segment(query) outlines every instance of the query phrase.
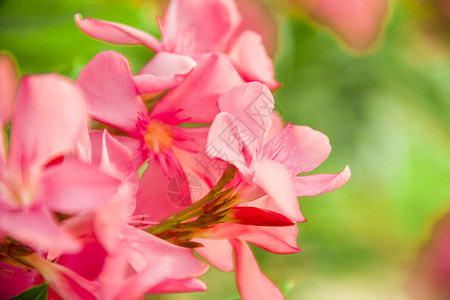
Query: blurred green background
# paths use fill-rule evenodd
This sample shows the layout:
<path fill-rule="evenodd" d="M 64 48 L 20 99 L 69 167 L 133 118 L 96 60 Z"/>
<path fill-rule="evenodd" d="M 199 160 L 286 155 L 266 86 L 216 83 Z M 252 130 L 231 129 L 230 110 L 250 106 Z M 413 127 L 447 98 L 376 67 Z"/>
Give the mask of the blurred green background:
<path fill-rule="evenodd" d="M 291 255 L 276 255 L 254 248 L 261 268 L 285 292 L 287 299 L 409 299 L 408 284 L 417 254 L 427 239 L 435 221 L 450 208 L 450 49 L 448 39 L 449 23 L 441 22 L 432 10 L 422 10 L 416 1 L 392 1 L 389 20 L 378 46 L 368 54 L 360 55 L 350 52 L 330 32 L 309 22 L 302 16 L 277 7 L 275 1 L 271 6 L 276 12 L 280 29 L 279 51 L 275 61 L 277 78 L 283 85 L 275 94 L 278 108 L 286 122 L 309 126 L 326 134 L 330 139 L 333 149 L 331 156 L 316 172 L 336 173 L 347 164 L 352 168 L 352 179 L 340 190 L 313 198 L 300 199 L 302 210 L 309 221 L 300 225 L 299 242 L 303 252 Z M 121 52 L 129 58 L 135 70 L 139 70 L 153 54 L 142 46 L 115 46 L 90 39 L 78 30 L 73 20 L 75 14 L 119 22 L 137 27 L 158 36 L 155 15 L 160 13 L 157 5 L 151 1 L 23 0 L 2 0 L 0 4 L 0 49 L 10 51 L 16 58 L 23 74 L 30 73 L 57 72 L 75 79 L 83 66 L 99 51 L 111 49 Z M 165 299 L 238 299 L 234 276 L 212 269 L 204 278 L 210 289 L 205 293 L 149 297 Z"/>

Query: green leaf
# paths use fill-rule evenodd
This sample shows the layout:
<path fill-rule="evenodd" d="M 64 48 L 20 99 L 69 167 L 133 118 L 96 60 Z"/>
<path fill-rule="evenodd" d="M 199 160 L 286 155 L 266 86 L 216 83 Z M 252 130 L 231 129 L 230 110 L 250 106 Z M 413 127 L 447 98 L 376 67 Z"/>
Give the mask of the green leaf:
<path fill-rule="evenodd" d="M 6 143 L 7 147 L 8 147 L 10 138 L 10 125 L 7 125 L 5 129 Z"/>
<path fill-rule="evenodd" d="M 31 288 L 23 292 L 17 296 L 10 298 L 10 300 L 46 300 L 48 295 L 48 288 L 49 288 L 47 283 L 45 283 Z"/>
<path fill-rule="evenodd" d="M 149 159 L 148 159 L 139 167 L 138 172 L 139 176 L 139 180 L 141 178 L 148 167 L 148 163 Z"/>

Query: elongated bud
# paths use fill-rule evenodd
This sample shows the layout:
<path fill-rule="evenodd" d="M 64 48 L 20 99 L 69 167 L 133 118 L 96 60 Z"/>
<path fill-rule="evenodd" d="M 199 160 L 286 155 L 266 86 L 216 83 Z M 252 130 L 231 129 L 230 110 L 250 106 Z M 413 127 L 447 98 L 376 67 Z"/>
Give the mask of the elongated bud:
<path fill-rule="evenodd" d="M 258 208 L 254 207 L 234 207 L 230 209 L 227 222 L 229 222 L 247 225 L 264 226 L 290 226 L 296 224 L 292 220 L 281 214 L 268 210 Z"/>

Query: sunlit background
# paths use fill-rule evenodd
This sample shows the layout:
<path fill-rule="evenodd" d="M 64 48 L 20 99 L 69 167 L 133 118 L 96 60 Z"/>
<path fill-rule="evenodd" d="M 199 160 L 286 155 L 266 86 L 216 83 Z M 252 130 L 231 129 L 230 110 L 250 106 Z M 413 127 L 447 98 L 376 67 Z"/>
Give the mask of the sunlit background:
<path fill-rule="evenodd" d="M 361 28 L 356 28 L 355 32 L 339 26 L 307 8 L 307 0 L 266 1 L 275 29 L 277 44 L 275 57 L 277 78 L 283 87 L 275 93 L 277 108 L 286 122 L 309 126 L 326 134 L 334 148 L 329 158 L 316 172 L 337 173 L 347 164 L 352 168 L 352 178 L 343 188 L 328 194 L 300 200 L 302 211 L 309 221 L 300 225 L 299 242 L 302 252 L 290 255 L 271 254 L 253 247 L 261 268 L 283 291 L 288 299 L 410 299 L 417 295 L 415 282 L 424 282 L 418 276 L 418 257 L 429 240 L 435 224 L 450 208 L 450 1 L 418 0 L 392 1 L 388 10 L 367 26 L 378 26 L 381 33 L 374 43 L 361 40 Z M 0 50 L 6 50 L 14 55 L 23 74 L 32 73 L 57 72 L 76 79 L 82 67 L 100 51 L 111 49 L 125 54 L 138 71 L 151 57 L 152 53 L 142 46 L 115 46 L 88 38 L 77 29 L 73 20 L 75 14 L 124 23 L 158 35 L 155 16 L 161 14 L 161 7 L 153 1 L 69 0 L 2 0 L 0 4 Z M 161 299 L 239 299 L 234 276 L 212 268 L 204 278 L 209 287 L 209 292 L 189 294 L 151 297 Z"/>

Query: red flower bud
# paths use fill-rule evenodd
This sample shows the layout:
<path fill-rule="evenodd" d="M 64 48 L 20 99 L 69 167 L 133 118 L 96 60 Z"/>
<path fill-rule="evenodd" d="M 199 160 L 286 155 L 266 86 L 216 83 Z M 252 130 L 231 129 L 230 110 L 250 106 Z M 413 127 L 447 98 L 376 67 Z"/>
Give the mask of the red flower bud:
<path fill-rule="evenodd" d="M 296 224 L 292 220 L 281 214 L 268 210 L 258 208 L 254 207 L 234 207 L 229 211 L 231 212 L 229 216 L 230 219 L 229 222 L 247 225 L 264 226 L 290 226 Z"/>

